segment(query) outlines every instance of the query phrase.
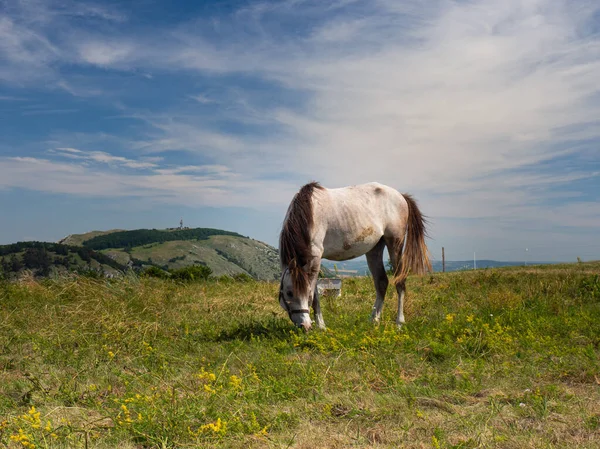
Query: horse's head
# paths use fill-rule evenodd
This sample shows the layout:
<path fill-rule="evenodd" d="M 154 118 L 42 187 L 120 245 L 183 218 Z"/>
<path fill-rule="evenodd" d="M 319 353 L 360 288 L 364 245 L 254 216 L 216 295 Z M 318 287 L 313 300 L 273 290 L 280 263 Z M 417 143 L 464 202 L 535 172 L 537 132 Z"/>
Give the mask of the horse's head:
<path fill-rule="evenodd" d="M 296 326 L 309 330 L 312 325 L 309 308 L 312 304 L 313 294 L 310 282 L 310 278 L 304 268 L 296 265 L 295 260 L 293 260 L 283 271 L 280 285 L 279 298 L 279 302 L 282 308 L 288 313 L 289 317 Z"/>

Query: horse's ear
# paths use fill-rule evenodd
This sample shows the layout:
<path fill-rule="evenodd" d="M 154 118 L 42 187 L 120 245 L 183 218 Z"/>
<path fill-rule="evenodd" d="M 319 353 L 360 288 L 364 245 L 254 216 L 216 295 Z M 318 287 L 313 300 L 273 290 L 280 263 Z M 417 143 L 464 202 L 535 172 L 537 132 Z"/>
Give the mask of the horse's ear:
<path fill-rule="evenodd" d="M 294 271 L 297 267 L 297 263 L 295 258 L 291 259 L 288 265 L 290 271 Z"/>

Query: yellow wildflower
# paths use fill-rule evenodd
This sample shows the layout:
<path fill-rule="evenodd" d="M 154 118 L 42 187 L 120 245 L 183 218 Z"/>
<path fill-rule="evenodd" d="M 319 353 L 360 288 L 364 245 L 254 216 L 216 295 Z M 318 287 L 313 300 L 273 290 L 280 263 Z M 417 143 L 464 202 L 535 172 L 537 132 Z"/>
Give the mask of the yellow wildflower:
<path fill-rule="evenodd" d="M 41 427 L 40 411 L 38 413 L 33 405 L 28 412 L 28 413 L 21 416 L 22 419 L 28 422 L 31 426 L 31 427 L 36 429 Z"/>
<path fill-rule="evenodd" d="M 268 426 L 265 426 L 259 431 L 255 433 L 255 436 L 267 436 L 268 434 L 268 430 L 267 432 Z"/>
<path fill-rule="evenodd" d="M 213 382 L 216 380 L 216 376 L 214 373 L 205 371 L 205 370 L 202 366 L 200 372 L 197 376 L 200 380 L 204 380 L 209 382 Z"/>
<path fill-rule="evenodd" d="M 226 432 L 226 427 L 227 423 L 219 418 L 213 423 L 209 423 L 201 426 L 199 430 L 202 432 L 211 432 L 211 431 L 216 434 L 220 434 L 224 435 Z"/>
<path fill-rule="evenodd" d="M 133 421 L 131 418 L 131 414 L 129 410 L 125 404 L 122 404 L 121 407 L 122 412 L 125 423 L 132 423 Z"/>
<path fill-rule="evenodd" d="M 11 440 L 21 444 L 21 446 L 25 447 L 26 448 L 33 449 L 37 446 L 31 442 L 30 437 L 26 434 L 22 428 L 19 428 L 18 432 L 20 433 L 13 435 L 9 436 Z"/>
<path fill-rule="evenodd" d="M 242 379 L 239 377 L 235 375 L 231 375 L 229 380 L 230 385 L 233 390 L 241 390 L 242 386 Z"/>

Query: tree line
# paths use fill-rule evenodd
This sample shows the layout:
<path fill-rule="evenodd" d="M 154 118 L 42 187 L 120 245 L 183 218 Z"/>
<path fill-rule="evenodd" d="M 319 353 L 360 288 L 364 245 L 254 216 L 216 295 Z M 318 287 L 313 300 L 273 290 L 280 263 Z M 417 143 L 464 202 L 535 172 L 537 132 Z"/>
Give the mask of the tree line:
<path fill-rule="evenodd" d="M 210 228 L 195 228 L 169 231 L 152 229 L 144 229 L 128 231 L 120 231 L 108 234 L 97 236 L 83 242 L 84 247 L 98 251 L 111 248 L 131 248 L 156 243 L 179 240 L 205 240 L 214 235 L 226 235 L 231 236 L 244 237 L 238 233 Z"/>

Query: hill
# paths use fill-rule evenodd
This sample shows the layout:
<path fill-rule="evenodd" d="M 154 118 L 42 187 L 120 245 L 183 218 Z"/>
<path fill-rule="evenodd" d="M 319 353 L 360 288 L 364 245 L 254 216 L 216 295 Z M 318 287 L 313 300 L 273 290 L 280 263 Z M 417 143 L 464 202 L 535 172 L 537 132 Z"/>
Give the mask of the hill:
<path fill-rule="evenodd" d="M 0 447 L 189 448 L 408 448 L 491 448 L 600 448 L 600 262 L 569 265 L 464 271 L 408 278 L 405 326 L 399 330 L 395 327 L 395 302 L 388 293 L 380 326 L 368 322 L 375 293 L 369 277 L 345 279 L 341 297 L 323 297 L 322 308 L 328 330 L 304 333 L 294 328 L 277 301 L 278 282 L 206 282 L 202 284 L 176 284 L 158 279 L 129 277 L 108 281 L 84 278 L 9 283 L 0 281 L 0 402 Z"/>
<path fill-rule="evenodd" d="M 82 246 L 83 242 L 90 239 L 95 237 L 123 231 L 124 230 L 118 229 L 103 231 L 92 231 L 87 233 L 81 234 L 68 235 L 68 236 L 60 240 L 58 243 L 67 245 L 76 246 Z"/>
<path fill-rule="evenodd" d="M 75 243 L 106 255 L 122 265 L 138 268 L 154 266 L 167 270 L 198 264 L 208 266 L 215 276 L 245 274 L 260 280 L 273 280 L 279 278 L 280 271 L 278 253 L 276 249 L 264 243 L 233 232 L 209 228 L 177 228 L 165 230 L 150 229 L 101 231 L 95 231 L 85 234 L 71 235 L 60 241 L 67 243 Z"/>
<path fill-rule="evenodd" d="M 0 246 L 0 274 L 5 277 L 12 278 L 27 270 L 37 276 L 49 276 L 66 272 L 95 273 L 113 276 L 126 270 L 126 266 L 106 255 L 88 248 L 56 243 L 40 242 L 20 242 L 14 244 Z"/>

